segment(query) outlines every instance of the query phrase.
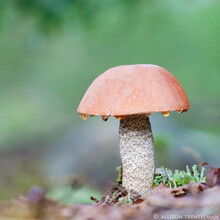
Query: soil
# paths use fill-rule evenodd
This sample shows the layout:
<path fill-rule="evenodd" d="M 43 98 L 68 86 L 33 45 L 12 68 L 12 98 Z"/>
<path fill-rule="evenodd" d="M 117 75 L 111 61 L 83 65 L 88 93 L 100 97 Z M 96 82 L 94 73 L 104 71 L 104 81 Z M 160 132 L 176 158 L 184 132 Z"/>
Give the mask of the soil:
<path fill-rule="evenodd" d="M 151 189 L 145 196 L 141 196 L 134 192 L 129 192 L 120 184 L 115 185 L 100 201 L 92 197 L 94 204 L 90 205 L 82 204 L 75 204 L 67 206 L 62 205 L 55 201 L 47 199 L 43 190 L 39 187 L 32 188 L 25 196 L 21 196 L 18 198 L 7 204 L 2 204 L 0 207 L 0 220 L 27 219 L 32 220 L 36 219 L 45 220 L 105 220 L 125 220 L 170 219 L 220 219 L 220 168 L 210 168 L 210 169 L 206 176 L 208 181 L 204 184 L 190 182 L 189 184 L 173 189 L 167 188 L 164 184 Z"/>

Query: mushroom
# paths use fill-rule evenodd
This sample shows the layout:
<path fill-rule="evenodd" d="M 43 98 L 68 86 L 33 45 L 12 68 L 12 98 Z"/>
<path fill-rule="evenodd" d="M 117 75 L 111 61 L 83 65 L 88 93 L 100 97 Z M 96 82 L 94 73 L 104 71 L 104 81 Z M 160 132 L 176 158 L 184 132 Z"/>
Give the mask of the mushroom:
<path fill-rule="evenodd" d="M 143 195 L 151 188 L 154 176 L 155 167 L 154 150 L 154 144 L 149 117 L 153 112 L 160 112 L 167 117 L 171 111 L 186 112 L 190 107 L 188 99 L 181 85 L 173 75 L 165 69 L 157 65 L 145 64 L 138 64 L 134 65 L 125 65 L 112 68 L 100 75 L 95 79 L 86 92 L 80 103 L 77 111 L 84 117 L 88 115 L 98 115 L 107 120 L 109 116 L 113 116 L 120 120 L 119 131 L 119 142 L 123 173 L 122 184 L 128 191 L 132 190 Z"/>

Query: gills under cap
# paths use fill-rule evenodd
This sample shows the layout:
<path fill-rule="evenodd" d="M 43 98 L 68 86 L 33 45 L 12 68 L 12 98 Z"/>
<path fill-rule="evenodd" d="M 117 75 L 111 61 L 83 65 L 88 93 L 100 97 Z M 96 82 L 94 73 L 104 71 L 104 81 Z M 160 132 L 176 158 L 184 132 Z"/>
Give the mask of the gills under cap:
<path fill-rule="evenodd" d="M 149 115 L 154 112 L 161 112 L 165 115 L 172 111 L 184 112 L 190 108 L 190 104 L 185 92 L 181 85 L 173 75 L 165 69 L 157 65 L 145 64 L 137 64 L 135 65 L 128 65 L 118 66 L 110 69 L 100 75 L 95 79 L 86 92 L 77 110 L 82 115 L 97 115 L 106 117 L 111 116 L 125 116 L 137 114 L 144 114 Z"/>

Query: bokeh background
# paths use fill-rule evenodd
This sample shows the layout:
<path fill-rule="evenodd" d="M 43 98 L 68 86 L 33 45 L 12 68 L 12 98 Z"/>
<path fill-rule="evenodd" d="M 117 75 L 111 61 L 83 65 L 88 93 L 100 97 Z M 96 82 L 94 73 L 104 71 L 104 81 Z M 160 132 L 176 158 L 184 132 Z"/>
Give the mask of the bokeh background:
<path fill-rule="evenodd" d="M 90 194 L 99 197 L 101 192 L 106 190 L 117 176 L 116 168 L 120 163 L 117 133 L 119 122 L 113 118 L 104 123 L 98 116 L 84 122 L 75 111 L 86 89 L 96 76 L 111 67 L 123 64 L 150 63 L 160 65 L 171 71 L 183 85 L 189 97 L 192 107 L 190 111 L 184 114 L 172 113 L 167 119 L 155 112 L 151 118 L 155 141 L 158 167 L 164 166 L 172 169 L 183 168 L 188 164 L 207 162 L 214 166 L 220 166 L 219 160 L 220 152 L 220 99 L 220 0 L 212 0 L 113 0 L 0 0 L 0 201 L 7 200 L 27 191 L 32 185 L 39 185 L 48 190 L 48 195 L 65 203 L 78 202 L 88 202 Z"/>

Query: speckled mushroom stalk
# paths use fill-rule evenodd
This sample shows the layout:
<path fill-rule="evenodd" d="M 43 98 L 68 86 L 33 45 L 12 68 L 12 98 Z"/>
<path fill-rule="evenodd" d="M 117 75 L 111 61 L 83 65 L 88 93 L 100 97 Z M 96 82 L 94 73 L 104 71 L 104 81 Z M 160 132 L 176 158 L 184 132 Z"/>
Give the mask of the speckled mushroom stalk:
<path fill-rule="evenodd" d="M 132 115 L 120 120 L 119 135 L 120 154 L 121 154 L 123 173 L 123 178 L 122 183 L 124 187 L 128 190 L 132 190 L 136 192 L 141 194 L 145 194 L 149 189 L 152 185 L 153 180 L 154 176 L 155 165 L 154 154 L 154 146 L 153 139 L 150 122 L 148 117 L 143 115 Z"/>

